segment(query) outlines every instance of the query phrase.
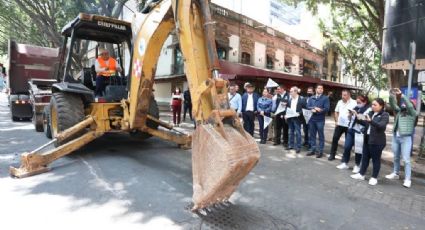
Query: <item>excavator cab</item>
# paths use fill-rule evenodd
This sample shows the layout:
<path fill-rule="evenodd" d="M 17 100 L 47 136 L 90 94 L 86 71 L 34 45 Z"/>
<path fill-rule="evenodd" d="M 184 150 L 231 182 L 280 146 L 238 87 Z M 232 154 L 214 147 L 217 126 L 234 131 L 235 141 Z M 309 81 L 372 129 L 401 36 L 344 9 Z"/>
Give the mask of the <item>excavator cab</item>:
<path fill-rule="evenodd" d="M 259 160 L 260 152 L 255 140 L 243 129 L 241 123 L 234 110 L 230 108 L 228 98 L 228 82 L 220 78 L 220 69 L 215 42 L 214 23 L 211 19 L 209 0 L 153 0 L 148 3 L 148 8 L 144 9 L 145 18 L 131 46 L 131 24 L 114 19 L 93 15 L 81 14 L 64 28 L 63 32 L 66 38 L 70 39 L 68 51 L 60 76 L 61 83 L 54 85 L 52 98 L 49 107 L 49 116 L 53 140 L 33 151 L 21 154 L 21 166 L 18 168 L 10 167 L 10 174 L 16 177 L 24 177 L 48 171 L 47 165 L 59 158 L 69 154 L 108 132 L 138 132 L 146 136 L 153 136 L 176 143 L 179 147 L 192 147 L 193 199 L 193 210 L 207 209 L 228 200 L 242 180 L 253 168 Z M 184 59 L 186 77 L 192 98 L 193 113 L 196 123 L 196 130 L 190 135 L 178 131 L 168 124 L 158 119 L 159 114 L 153 95 L 153 84 L 158 61 L 164 42 L 171 33 L 176 33 Z M 90 86 L 77 80 L 72 70 L 73 60 L 77 60 L 74 51 L 78 52 L 80 46 L 79 39 L 90 39 L 98 42 L 115 44 L 119 56 L 123 48 L 120 43 L 127 44 L 132 57 L 130 61 L 126 63 L 130 66 L 128 75 L 123 74 L 127 81 L 127 97 L 122 97 L 121 101 L 95 102 Z M 57 145 L 55 149 L 45 150 L 51 144 Z"/>
<path fill-rule="evenodd" d="M 64 41 L 62 49 L 67 51 L 61 59 L 60 68 L 58 72 L 57 79 L 60 83 L 54 87 L 60 91 L 73 93 L 84 94 L 84 103 L 90 103 L 94 101 L 93 93 L 96 88 L 96 79 L 95 62 L 99 55 L 99 49 L 105 49 L 109 51 L 110 56 L 117 60 L 120 71 L 115 72 L 105 79 L 106 90 L 102 92 L 102 96 L 98 101 L 105 102 L 118 102 L 122 99 L 126 99 L 128 94 L 127 80 L 130 72 L 124 73 L 131 67 L 123 65 L 131 63 L 130 61 L 125 62 L 123 57 L 126 52 L 128 60 L 132 51 L 132 32 L 130 23 L 112 18 L 81 13 L 63 28 L 62 33 L 64 37 Z M 86 60 L 93 60 L 89 62 Z"/>

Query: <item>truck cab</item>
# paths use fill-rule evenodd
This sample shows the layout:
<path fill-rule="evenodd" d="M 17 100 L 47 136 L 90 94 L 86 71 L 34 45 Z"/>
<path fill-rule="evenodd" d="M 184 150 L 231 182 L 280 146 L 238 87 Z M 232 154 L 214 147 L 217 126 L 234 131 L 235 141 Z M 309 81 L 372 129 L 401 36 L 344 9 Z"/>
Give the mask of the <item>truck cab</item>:
<path fill-rule="evenodd" d="M 104 102 L 115 102 L 127 97 L 127 87 L 129 76 L 128 70 L 130 70 L 132 49 L 132 32 L 130 23 L 112 18 L 96 15 L 80 13 L 77 17 L 65 26 L 62 31 L 64 38 L 63 53 L 57 77 L 58 83 L 53 85 L 53 92 L 66 92 L 81 95 L 85 105 L 95 102 L 94 91 L 96 87 L 96 73 L 94 69 L 95 63 L 101 48 L 109 50 L 110 56 L 116 59 L 121 70 L 116 75 L 105 80 L 107 85 L 114 85 L 114 87 L 108 87 L 107 92 L 104 92 L 104 97 L 98 100 Z"/>
<path fill-rule="evenodd" d="M 37 84 L 31 84 L 32 81 L 36 82 L 40 84 L 43 83 L 50 84 L 55 77 L 55 73 L 59 62 L 59 49 L 53 48 L 43 47 L 25 44 L 20 44 L 10 40 L 8 50 L 9 60 L 8 81 L 9 101 L 11 113 L 11 117 L 13 121 L 28 120 L 34 119 L 34 115 L 35 115 L 44 109 L 35 110 L 34 102 L 47 103 L 50 99 L 50 93 L 44 93 L 37 95 L 31 95 L 30 91 L 36 92 L 31 88 Z"/>

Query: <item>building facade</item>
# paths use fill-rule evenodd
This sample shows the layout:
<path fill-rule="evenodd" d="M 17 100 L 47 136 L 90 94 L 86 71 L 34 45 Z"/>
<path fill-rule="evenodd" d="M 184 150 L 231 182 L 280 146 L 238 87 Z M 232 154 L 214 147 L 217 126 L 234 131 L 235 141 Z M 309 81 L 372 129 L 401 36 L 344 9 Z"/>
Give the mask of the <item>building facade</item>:
<path fill-rule="evenodd" d="M 340 63 L 332 58 L 333 53 L 324 52 L 310 44 L 310 40 L 296 38 L 285 33 L 276 25 L 301 26 L 303 20 L 300 16 L 300 10 L 287 16 L 288 7 L 275 0 L 257 1 L 253 4 L 241 0 L 232 0 L 228 1 L 218 0 L 212 0 L 211 9 L 212 17 L 215 22 L 215 28 L 217 52 L 220 59 L 222 77 L 241 85 L 248 81 L 256 85 L 260 89 L 264 86 L 269 77 L 289 87 L 295 84 L 303 89 L 318 83 L 327 84 L 331 87 L 346 88 L 347 86 L 336 82 L 341 80 L 339 75 L 335 78 L 329 70 Z M 158 63 L 154 87 L 156 100 L 161 104 L 167 104 L 170 100 L 171 92 L 177 87 L 184 90 L 188 87 L 184 71 L 184 63 L 177 37 L 171 33 L 162 48 Z M 134 33 L 137 33 L 138 27 L 143 19 L 143 15 L 133 13 L 138 11 L 136 1 L 130 1 L 121 18 L 132 22 Z M 258 11 L 246 9 L 253 5 L 257 7 Z"/>

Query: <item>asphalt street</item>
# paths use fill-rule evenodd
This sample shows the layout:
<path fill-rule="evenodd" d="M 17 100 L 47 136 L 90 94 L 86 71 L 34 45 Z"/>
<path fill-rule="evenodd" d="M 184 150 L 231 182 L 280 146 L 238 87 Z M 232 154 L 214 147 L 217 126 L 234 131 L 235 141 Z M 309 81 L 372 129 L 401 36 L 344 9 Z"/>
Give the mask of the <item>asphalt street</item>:
<path fill-rule="evenodd" d="M 261 159 L 257 166 L 246 178 L 231 199 L 232 204 L 227 208 L 216 210 L 206 216 L 200 216 L 189 211 L 192 193 L 191 151 L 179 149 L 173 144 L 156 138 L 140 141 L 123 134 L 106 135 L 74 153 L 53 163 L 49 172 L 24 179 L 15 179 L 8 176 L 9 165 L 19 165 L 19 154 L 31 150 L 48 141 L 44 134 L 35 132 L 30 122 L 12 122 L 9 115 L 6 96 L 1 93 L 0 100 L 0 229 L 12 228 L 19 229 L 197 229 L 425 229 L 425 180 L 414 177 L 412 188 L 408 189 L 402 187 L 402 181 L 389 181 L 381 178 L 391 171 L 390 167 L 383 166 L 377 186 L 369 186 L 366 181 L 355 181 L 349 177 L 351 171 L 340 171 L 334 167 L 340 162 L 328 162 L 326 158 L 318 159 L 305 156 L 305 150 L 300 154 L 283 150 L 282 146 L 261 145 Z"/>

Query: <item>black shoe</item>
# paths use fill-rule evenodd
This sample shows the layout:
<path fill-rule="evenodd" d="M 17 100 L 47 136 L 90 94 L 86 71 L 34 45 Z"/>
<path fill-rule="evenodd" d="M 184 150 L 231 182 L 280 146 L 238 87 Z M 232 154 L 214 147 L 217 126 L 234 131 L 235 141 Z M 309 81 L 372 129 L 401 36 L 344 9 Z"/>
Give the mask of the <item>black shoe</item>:
<path fill-rule="evenodd" d="M 305 155 L 308 156 L 312 156 L 316 154 L 314 151 L 312 151 L 307 154 Z"/>
<path fill-rule="evenodd" d="M 260 143 L 261 144 L 266 144 L 266 141 L 265 140 L 261 140 Z"/>
<path fill-rule="evenodd" d="M 318 153 L 316 156 L 316 158 L 321 158 L 323 155 L 323 153 Z"/>
<path fill-rule="evenodd" d="M 328 156 L 328 161 L 332 161 L 335 160 L 335 155 L 334 154 L 330 154 L 329 158 Z"/>
<path fill-rule="evenodd" d="M 294 148 L 289 147 L 285 147 L 285 150 L 290 150 Z"/>
<path fill-rule="evenodd" d="M 296 151 L 297 154 L 301 152 L 300 151 L 302 150 L 298 149 Z"/>
<path fill-rule="evenodd" d="M 282 144 L 279 142 L 274 142 L 273 144 L 274 146 Z"/>

